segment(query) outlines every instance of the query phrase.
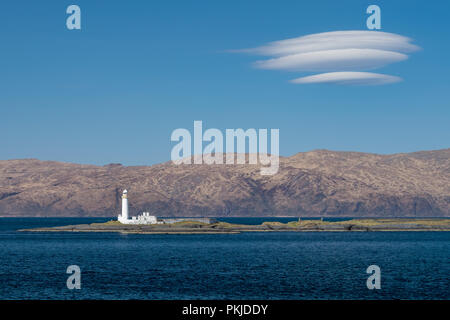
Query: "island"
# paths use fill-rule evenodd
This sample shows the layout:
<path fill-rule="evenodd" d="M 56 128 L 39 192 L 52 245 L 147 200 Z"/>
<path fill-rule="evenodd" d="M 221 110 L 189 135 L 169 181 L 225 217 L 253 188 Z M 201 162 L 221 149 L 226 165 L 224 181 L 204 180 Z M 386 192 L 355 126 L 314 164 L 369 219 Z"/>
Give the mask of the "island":
<path fill-rule="evenodd" d="M 265 222 L 259 225 L 232 224 L 225 222 L 217 221 L 210 223 L 204 223 L 197 221 L 186 220 L 168 224 L 159 224 L 137 225 L 123 224 L 116 220 L 112 220 L 105 223 L 99 223 L 72 225 L 65 226 L 25 229 L 17 230 L 23 232 L 117 232 L 127 234 L 235 234 L 245 232 L 365 232 L 376 231 L 380 232 L 395 231 L 450 231 L 450 219 L 414 219 L 395 218 L 391 219 L 352 219 L 341 221 L 331 221 L 300 219 L 286 223 L 276 222 Z"/>

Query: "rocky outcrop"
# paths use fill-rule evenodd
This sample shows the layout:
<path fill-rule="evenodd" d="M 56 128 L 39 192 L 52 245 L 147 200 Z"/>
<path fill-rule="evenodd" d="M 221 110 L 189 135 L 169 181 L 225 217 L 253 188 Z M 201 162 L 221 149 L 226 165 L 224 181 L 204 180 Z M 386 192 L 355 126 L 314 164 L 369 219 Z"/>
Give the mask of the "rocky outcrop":
<path fill-rule="evenodd" d="M 354 231 L 358 232 L 381 231 L 450 231 L 450 219 L 403 219 L 354 219 L 343 221 L 337 221 L 333 222 L 317 220 L 311 220 L 293 221 L 285 224 L 278 222 L 265 222 L 259 225 L 232 224 L 217 221 L 212 223 L 203 223 L 196 221 L 191 221 L 187 220 L 168 224 L 136 225 L 123 224 L 117 221 L 111 221 L 104 223 L 99 223 L 26 229 L 18 230 L 24 232 L 113 232 L 147 234 L 196 234 L 219 233 L 262 232 L 306 232 L 313 231 L 318 232 L 322 231 L 329 232 L 345 232 Z"/>
<path fill-rule="evenodd" d="M 280 168 L 278 173 L 272 176 L 261 176 L 258 165 L 175 165 L 170 162 L 152 166 L 136 166 L 130 167 L 114 164 L 103 166 L 83 165 L 30 159 L 0 161 L 0 216 L 115 216 L 119 212 L 121 191 L 125 188 L 129 189 L 130 209 L 132 215 L 144 210 L 159 216 L 339 216 L 407 217 L 450 216 L 450 149 L 403 154 L 382 155 L 352 152 L 339 152 L 320 150 L 303 153 L 280 159 Z"/>

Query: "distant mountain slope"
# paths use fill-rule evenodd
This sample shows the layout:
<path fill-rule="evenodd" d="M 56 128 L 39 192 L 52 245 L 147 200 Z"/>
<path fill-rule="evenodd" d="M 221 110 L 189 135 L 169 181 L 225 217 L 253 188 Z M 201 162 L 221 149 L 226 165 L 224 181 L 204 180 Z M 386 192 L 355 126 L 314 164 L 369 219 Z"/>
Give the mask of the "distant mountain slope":
<path fill-rule="evenodd" d="M 120 210 L 120 197 L 122 189 L 128 188 L 132 215 L 145 209 L 159 216 L 356 216 L 394 217 L 411 216 L 450 216 L 450 149 L 402 154 L 382 155 L 353 152 L 339 152 L 320 150 L 303 153 L 280 159 L 280 168 L 278 174 L 271 176 L 261 176 L 257 165 L 175 165 L 170 162 L 152 166 L 125 167 L 120 165 L 95 166 L 36 160 L 10 160 L 0 161 L 0 216 L 115 216 Z"/>

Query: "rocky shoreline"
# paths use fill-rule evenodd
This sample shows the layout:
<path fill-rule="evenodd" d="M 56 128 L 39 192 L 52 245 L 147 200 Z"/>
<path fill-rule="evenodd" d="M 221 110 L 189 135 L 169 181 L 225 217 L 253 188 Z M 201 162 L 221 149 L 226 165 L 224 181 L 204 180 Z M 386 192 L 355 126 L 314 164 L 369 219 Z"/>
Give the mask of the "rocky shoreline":
<path fill-rule="evenodd" d="M 73 225 L 43 228 L 23 229 L 17 231 L 24 232 L 116 232 L 130 234 L 234 234 L 244 232 L 348 232 L 357 231 L 361 232 L 376 231 L 382 232 L 391 231 L 450 231 L 450 219 L 352 219 L 352 220 L 333 222 L 316 220 L 309 220 L 295 221 L 284 224 L 279 222 L 265 222 L 259 225 L 253 225 L 233 224 L 222 222 L 218 222 L 209 224 L 192 221 L 187 221 L 171 224 L 139 225 L 125 225 L 115 221 L 111 221 L 104 223 L 100 223 Z"/>

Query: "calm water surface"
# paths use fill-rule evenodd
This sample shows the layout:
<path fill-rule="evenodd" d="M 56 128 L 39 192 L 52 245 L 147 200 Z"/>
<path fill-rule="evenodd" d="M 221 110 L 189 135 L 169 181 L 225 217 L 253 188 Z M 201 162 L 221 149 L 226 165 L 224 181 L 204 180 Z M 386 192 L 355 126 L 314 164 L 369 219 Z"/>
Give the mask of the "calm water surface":
<path fill-rule="evenodd" d="M 225 235 L 124 235 L 113 233 L 22 233 L 15 230 L 25 228 L 108 221 L 103 218 L 0 218 L 0 299 L 450 299 L 449 289 L 450 279 L 450 232 L 329 233 L 325 232 L 293 233 L 248 233 Z M 66 286 L 66 267 L 73 264 L 80 265 L 82 290 L 68 290 Z M 381 290 L 368 290 L 366 286 L 366 268 L 373 264 L 380 266 L 382 274 Z M 259 223 L 264 219 L 234 219 L 228 222 Z M 274 219 L 284 222 L 294 219 Z"/>

